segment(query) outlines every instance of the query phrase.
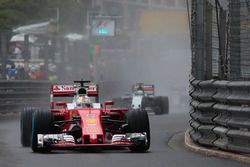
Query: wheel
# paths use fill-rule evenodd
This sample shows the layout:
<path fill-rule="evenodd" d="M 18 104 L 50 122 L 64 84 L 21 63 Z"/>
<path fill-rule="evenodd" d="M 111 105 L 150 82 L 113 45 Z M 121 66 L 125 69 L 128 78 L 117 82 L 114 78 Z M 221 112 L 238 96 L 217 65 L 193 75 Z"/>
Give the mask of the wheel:
<path fill-rule="evenodd" d="M 37 134 L 54 134 L 54 128 L 53 123 L 54 119 L 53 115 L 50 111 L 41 109 L 39 109 L 35 111 L 32 118 L 32 138 L 31 147 L 34 153 L 35 152 L 41 152 L 39 153 L 46 152 L 50 152 L 51 150 L 50 146 L 45 146 L 41 148 L 38 145 L 37 138 Z"/>
<path fill-rule="evenodd" d="M 163 96 L 161 97 L 162 105 L 162 113 L 164 114 L 168 114 L 169 112 L 169 100 L 167 96 Z"/>
<path fill-rule="evenodd" d="M 29 107 L 26 108 L 25 107 L 21 113 L 20 120 L 20 132 L 21 136 L 20 137 L 22 146 L 26 147 L 30 146 L 31 142 L 31 138 L 32 124 L 32 116 L 34 109 L 35 108 Z"/>
<path fill-rule="evenodd" d="M 162 104 L 162 100 L 160 96 L 156 97 L 155 96 L 153 103 L 153 107 L 152 108 L 156 115 L 158 115 L 163 114 L 163 110 L 161 109 L 163 109 Z"/>
<path fill-rule="evenodd" d="M 142 133 L 146 132 L 147 134 L 147 139 L 145 143 L 141 143 L 135 146 L 130 147 L 131 152 L 132 151 L 135 151 L 144 152 L 148 150 L 150 146 L 150 131 L 149 120 L 147 112 L 144 110 L 137 109 L 137 110 L 130 111 L 126 114 L 127 124 L 128 124 L 127 128 L 127 132 L 130 133 Z"/>

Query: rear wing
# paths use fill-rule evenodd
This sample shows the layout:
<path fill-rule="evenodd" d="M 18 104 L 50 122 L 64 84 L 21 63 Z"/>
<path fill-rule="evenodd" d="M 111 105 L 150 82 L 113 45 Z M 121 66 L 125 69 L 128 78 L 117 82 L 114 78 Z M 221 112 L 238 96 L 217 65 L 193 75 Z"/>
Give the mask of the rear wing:
<path fill-rule="evenodd" d="M 77 94 L 76 93 L 79 88 L 84 87 L 86 90 L 86 94 L 89 96 L 95 97 L 95 101 L 98 102 L 99 100 L 99 96 L 98 85 L 97 85 L 93 83 L 87 82 L 83 84 L 78 82 L 75 84 L 52 84 L 50 90 L 50 108 L 53 109 L 54 109 L 54 97 L 72 97 Z"/>
<path fill-rule="evenodd" d="M 143 89 L 145 94 L 147 95 L 151 95 L 154 96 L 154 93 L 155 89 L 154 85 L 149 84 L 145 84 L 144 86 L 143 84 Z"/>
<path fill-rule="evenodd" d="M 53 95 L 55 97 L 63 97 L 67 96 L 70 97 L 75 95 L 78 88 L 82 86 L 79 84 L 53 84 L 51 85 L 50 94 Z M 93 83 L 86 83 L 83 85 L 86 89 L 86 92 L 88 96 L 98 96 L 99 92 L 98 91 L 98 85 L 97 85 Z"/>
<path fill-rule="evenodd" d="M 132 89 L 133 92 L 135 92 L 139 90 L 143 90 L 145 94 L 146 95 L 150 95 L 154 96 L 154 94 L 155 88 L 153 84 L 146 84 L 142 83 L 138 83 L 134 85 Z"/>

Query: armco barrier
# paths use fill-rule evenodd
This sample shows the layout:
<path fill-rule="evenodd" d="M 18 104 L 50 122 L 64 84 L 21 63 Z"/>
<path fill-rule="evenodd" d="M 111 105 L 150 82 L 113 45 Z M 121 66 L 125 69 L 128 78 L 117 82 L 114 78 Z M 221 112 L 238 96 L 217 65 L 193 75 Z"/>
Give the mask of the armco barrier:
<path fill-rule="evenodd" d="M 197 143 L 203 145 L 217 147 L 221 149 L 234 151 L 241 152 L 250 153 L 250 82 L 234 81 L 221 81 L 211 80 L 203 81 L 193 80 L 189 82 L 191 83 L 190 94 L 192 98 L 190 105 L 191 105 L 190 117 L 191 115 L 190 125 L 192 129 L 190 132 L 191 138 Z"/>
<path fill-rule="evenodd" d="M 50 86 L 51 82 L 47 81 L 38 81 L 22 80 L 13 80 L 9 81 L 3 80 L 4 81 L 0 81 L 0 113 L 16 112 L 20 112 L 25 107 L 39 107 L 48 108 L 49 106 L 50 96 L 49 92 L 50 90 Z M 100 92 L 99 90 L 101 102 L 102 101 L 111 99 L 111 97 L 118 96 L 119 91 L 123 91 L 120 88 L 122 84 L 121 82 L 111 81 L 108 82 L 100 82 L 99 84 Z M 63 82 L 57 82 L 55 83 L 62 84 L 66 84 Z M 73 80 L 71 83 L 67 81 L 68 85 L 73 83 Z M 118 91 L 113 91 L 115 90 L 120 90 Z"/>
<path fill-rule="evenodd" d="M 49 105 L 49 98 L 50 82 L 46 81 L 0 81 L 0 113 L 14 112 L 18 112 L 22 110 L 22 108 L 29 106 L 35 106 L 33 107 L 39 106 L 43 107 L 44 106 L 48 107 Z"/>

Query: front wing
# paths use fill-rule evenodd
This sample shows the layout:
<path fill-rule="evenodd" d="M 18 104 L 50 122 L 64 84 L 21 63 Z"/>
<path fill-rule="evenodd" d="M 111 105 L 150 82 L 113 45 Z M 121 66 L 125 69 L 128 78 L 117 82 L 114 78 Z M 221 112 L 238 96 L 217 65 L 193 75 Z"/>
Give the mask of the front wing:
<path fill-rule="evenodd" d="M 69 148 L 88 147 L 130 147 L 148 143 L 147 142 L 147 136 L 146 132 L 144 133 L 133 133 L 119 134 L 113 135 L 112 139 L 110 142 L 97 144 L 80 144 L 76 143 L 72 135 L 62 134 L 38 134 L 37 141 L 39 149 L 40 148 L 46 147 L 57 148 Z"/>

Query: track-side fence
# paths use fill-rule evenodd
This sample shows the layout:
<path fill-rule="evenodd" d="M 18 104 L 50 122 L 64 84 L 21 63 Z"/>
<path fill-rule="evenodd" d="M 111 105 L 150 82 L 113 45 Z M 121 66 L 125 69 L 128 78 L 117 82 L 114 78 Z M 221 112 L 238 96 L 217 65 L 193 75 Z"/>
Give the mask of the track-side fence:
<path fill-rule="evenodd" d="M 40 106 L 49 106 L 49 98 L 50 82 L 46 81 L 0 81 L 0 113 L 17 112 L 21 111 L 23 107 L 31 106 L 35 107 Z"/>
<path fill-rule="evenodd" d="M 250 153 L 250 81 L 227 81 L 209 80 L 205 81 L 193 80 L 189 83 L 191 83 L 190 95 L 192 98 L 191 103 L 191 109 L 190 114 L 191 118 L 190 123 L 192 129 L 190 132 L 191 138 L 196 142 L 202 145 L 210 146 L 214 146 L 222 149 L 241 152 L 245 152 Z"/>

